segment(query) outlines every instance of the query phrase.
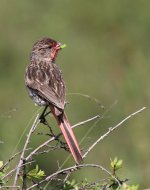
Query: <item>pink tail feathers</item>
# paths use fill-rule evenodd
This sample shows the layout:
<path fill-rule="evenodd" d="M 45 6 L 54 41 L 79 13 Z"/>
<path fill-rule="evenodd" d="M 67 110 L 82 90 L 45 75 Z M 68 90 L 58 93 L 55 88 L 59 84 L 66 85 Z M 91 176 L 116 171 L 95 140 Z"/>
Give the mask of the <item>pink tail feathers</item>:
<path fill-rule="evenodd" d="M 73 131 L 69 122 L 65 113 L 64 113 L 62 121 L 60 121 L 59 126 L 66 141 L 68 145 L 70 151 L 73 157 L 77 164 L 79 164 L 83 162 L 83 161 L 80 149 L 77 141 Z"/>
<path fill-rule="evenodd" d="M 73 157 L 76 163 L 79 164 L 83 162 L 83 160 L 79 146 L 73 131 L 69 122 L 65 113 L 58 114 L 57 112 L 59 112 L 56 108 L 51 106 L 52 107 L 50 107 L 53 114 L 56 119 L 59 126 L 64 137 L 66 142 Z"/>

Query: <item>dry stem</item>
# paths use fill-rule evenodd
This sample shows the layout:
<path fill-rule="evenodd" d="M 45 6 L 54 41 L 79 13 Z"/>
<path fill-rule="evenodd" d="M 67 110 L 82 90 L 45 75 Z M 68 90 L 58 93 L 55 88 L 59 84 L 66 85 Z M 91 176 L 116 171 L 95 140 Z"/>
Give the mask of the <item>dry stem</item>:
<path fill-rule="evenodd" d="M 23 160 L 27 161 L 28 160 L 43 147 L 46 146 L 60 136 L 60 133 L 59 136 L 55 136 L 46 141 L 39 146 L 35 149 L 25 158 L 25 152 L 29 143 L 31 135 L 35 129 L 38 125 L 40 121 L 38 119 L 39 115 L 37 115 L 27 137 L 23 150 L 21 154 L 18 166 L 13 170 L 12 171 L 13 173 L 16 169 L 16 173 L 14 181 L 13 189 L 16 190 L 17 186 L 16 186 L 18 179 L 20 169 L 24 164 L 23 165 Z M 38 186 L 38 185 L 43 183 L 44 182 L 52 180 L 52 179 L 61 174 L 67 174 L 66 179 L 70 176 L 71 173 L 79 169 L 79 168 L 88 167 L 95 167 L 100 169 L 104 171 L 108 174 L 113 178 L 115 179 L 119 186 L 120 184 L 119 182 L 110 172 L 100 165 L 92 164 L 82 164 L 80 165 L 76 165 L 63 169 L 59 170 L 56 172 L 48 176 L 43 180 L 40 181 L 40 182 L 33 185 L 26 189 L 28 190 Z M 131 114 L 124 119 L 116 125 L 113 127 L 109 128 L 109 130 L 94 142 L 88 149 L 84 154 L 83 157 L 84 158 L 88 155 L 91 150 L 94 149 L 97 144 L 105 138 L 111 133 L 118 128 L 124 123 L 132 117 L 136 115 L 146 109 L 146 107 L 144 107 Z M 98 115 L 84 121 L 78 123 L 72 126 L 72 128 L 79 126 L 96 119 L 101 117 Z M 37 121 L 38 120 L 38 123 Z"/>
<path fill-rule="evenodd" d="M 23 148 L 23 150 L 20 157 L 19 163 L 17 168 L 15 177 L 13 186 L 15 187 L 16 186 L 19 174 L 20 168 L 22 166 L 24 158 L 25 150 L 26 150 L 30 140 L 31 135 L 37 126 L 40 122 L 41 121 L 37 119 L 39 118 L 39 114 L 38 113 L 31 128 L 28 135 L 27 134 L 27 138 L 25 144 Z M 15 190 L 16 190 L 16 188 L 12 188 Z M 37 121 L 38 120 L 38 123 Z"/>

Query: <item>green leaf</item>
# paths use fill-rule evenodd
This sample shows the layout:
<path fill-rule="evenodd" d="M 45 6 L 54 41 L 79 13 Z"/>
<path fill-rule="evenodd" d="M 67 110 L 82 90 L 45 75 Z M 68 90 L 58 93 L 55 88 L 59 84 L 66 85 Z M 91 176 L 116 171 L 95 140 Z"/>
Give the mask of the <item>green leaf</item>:
<path fill-rule="evenodd" d="M 116 156 L 114 159 L 114 163 L 115 165 L 118 161 L 118 158 Z"/>
<path fill-rule="evenodd" d="M 110 164 L 113 169 L 113 170 L 117 170 L 121 168 L 123 163 L 123 160 L 118 160 L 118 158 L 116 156 L 112 162 L 112 159 Z"/>
<path fill-rule="evenodd" d="M 0 169 L 3 165 L 3 161 L 0 161 Z"/>
<path fill-rule="evenodd" d="M 71 181 L 66 181 L 66 182 L 63 187 L 63 190 L 79 190 L 78 186 L 77 185 L 75 180 L 74 179 Z"/>
<path fill-rule="evenodd" d="M 116 156 L 113 161 L 111 159 L 111 167 L 114 169 L 118 160 Z"/>
<path fill-rule="evenodd" d="M 130 187 L 129 185 L 129 190 L 138 190 L 139 186 L 140 185 L 131 185 Z"/>
<path fill-rule="evenodd" d="M 122 167 L 123 161 L 124 160 L 118 160 L 118 162 L 116 164 L 116 169 L 120 169 Z"/>
<path fill-rule="evenodd" d="M 5 183 L 5 181 L 1 179 L 5 176 L 5 173 L 1 172 L 0 173 L 0 185 L 6 184 Z"/>
<path fill-rule="evenodd" d="M 38 165 L 36 165 L 36 168 L 32 170 L 27 173 L 27 177 L 30 179 L 34 178 L 35 179 L 40 179 L 45 176 L 45 172 L 41 170 L 40 171 Z"/>

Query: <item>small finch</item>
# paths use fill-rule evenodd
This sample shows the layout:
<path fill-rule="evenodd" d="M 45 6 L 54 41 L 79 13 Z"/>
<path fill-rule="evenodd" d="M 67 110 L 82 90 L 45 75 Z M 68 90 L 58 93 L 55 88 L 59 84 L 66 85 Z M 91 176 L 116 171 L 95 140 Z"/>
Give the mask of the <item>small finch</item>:
<path fill-rule="evenodd" d="M 54 40 L 53 40 L 49 38 L 44 38 L 34 43 L 30 58 L 30 63 L 27 67 L 25 75 L 25 84 L 28 90 L 29 94 L 29 95 L 37 105 L 41 106 L 45 106 L 50 108 L 51 112 L 57 121 L 57 122 L 66 141 L 70 151 L 74 159 L 77 164 L 81 163 L 83 159 L 82 158 L 81 152 L 73 131 L 70 124 L 64 111 L 65 103 L 65 84 L 63 79 L 62 74 L 59 68 L 55 63 L 55 61 L 58 51 L 65 47 L 65 45 L 62 45 Z"/>

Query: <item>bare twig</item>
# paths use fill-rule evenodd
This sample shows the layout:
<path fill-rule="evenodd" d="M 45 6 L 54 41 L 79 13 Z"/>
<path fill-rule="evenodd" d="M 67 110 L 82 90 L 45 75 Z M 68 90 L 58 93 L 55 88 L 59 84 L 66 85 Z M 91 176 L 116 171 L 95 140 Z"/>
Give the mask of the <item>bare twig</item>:
<path fill-rule="evenodd" d="M 23 181 L 22 190 L 26 190 L 27 186 L 27 180 L 26 167 L 25 162 L 26 164 L 26 160 L 24 158 L 23 162 L 22 171 L 22 177 Z"/>
<path fill-rule="evenodd" d="M 17 188 L 15 189 L 20 189 L 20 186 L 2 186 L 3 189 L 6 189 L 4 188 L 8 189 Z M 1 190 L 1 186 L 0 188 Z"/>
<path fill-rule="evenodd" d="M 101 116 L 97 115 L 93 117 L 84 121 L 78 123 L 72 126 L 72 128 L 74 128 L 78 126 L 83 125 L 98 118 L 101 118 L 99 117 Z"/>
<path fill-rule="evenodd" d="M 124 119 L 116 125 L 113 127 L 109 128 L 109 130 L 103 135 L 94 142 L 88 149 L 84 154 L 82 157 L 85 158 L 94 147 L 102 140 L 106 137 L 113 131 L 119 127 L 125 122 L 132 117 L 146 109 L 146 107 L 144 107 L 135 112 L 131 114 Z M 72 172 L 68 172 L 67 176 L 65 178 L 65 182 L 67 180 L 71 173 Z"/>
<path fill-rule="evenodd" d="M 120 187 L 120 183 L 117 178 L 113 176 L 110 172 L 103 167 L 103 166 L 95 164 L 83 164 L 79 165 L 76 165 L 60 170 L 48 176 L 43 180 L 39 182 L 38 183 L 33 185 L 26 189 L 28 190 L 32 189 L 39 185 L 40 184 L 44 183 L 42 182 L 47 182 L 51 180 L 57 176 L 63 174 L 67 174 L 69 172 L 73 172 L 81 168 L 88 167 L 92 167 L 102 169 L 100 170 L 104 171 L 112 177 L 118 184 Z"/>
<path fill-rule="evenodd" d="M 13 174 L 11 173 L 13 173 L 18 169 L 18 165 L 17 167 L 13 169 L 2 178 L 0 179 L 3 180 L 11 175 Z M 19 168 L 20 168 L 25 165 L 31 164 L 32 163 L 36 161 L 32 161 L 21 165 Z"/>
<path fill-rule="evenodd" d="M 103 110 L 105 108 L 103 104 L 102 106 L 102 104 L 97 98 L 87 95 L 89 94 L 77 93 L 68 93 L 68 95 L 78 95 L 88 99 L 91 101 L 95 102 L 96 104 L 97 105 L 101 107 Z"/>
<path fill-rule="evenodd" d="M 53 141 L 58 139 L 61 134 L 61 133 L 56 136 L 51 136 L 53 137 L 43 143 L 31 152 L 26 158 L 24 157 L 25 151 L 29 142 L 30 138 L 31 135 L 39 123 L 40 121 L 37 122 L 38 116 L 38 114 L 30 130 L 21 155 L 19 163 L 17 167 L 16 172 L 14 183 L 14 187 L 16 186 L 20 169 L 23 165 L 23 160 L 27 161 L 41 149 L 46 146 Z M 100 169 L 104 171 L 108 174 L 113 178 L 115 179 L 115 180 L 118 184 L 120 187 L 120 183 L 116 177 L 112 175 L 109 171 L 102 166 L 94 164 L 84 164 L 80 165 L 75 165 L 71 167 L 66 168 L 61 170 L 60 169 L 54 173 L 48 176 L 43 180 L 35 184 L 34 184 L 28 188 L 27 189 L 27 190 L 32 189 L 43 183 L 43 182 L 50 181 L 60 174 L 67 174 L 66 178 L 67 177 L 73 172 L 79 169 L 79 168 L 90 167 L 95 167 Z M 113 127 L 109 128 L 109 130 L 94 142 L 88 149 L 83 156 L 84 159 L 95 146 L 112 132 L 118 128 L 124 123 L 132 117 L 136 115 L 146 109 L 146 107 L 144 107 L 131 114 L 124 119 L 116 125 Z M 86 124 L 86 123 L 101 117 L 98 115 L 84 121 L 78 123 L 72 126 L 72 128 L 77 127 L 77 126 Z M 16 190 L 15 187 L 14 190 Z"/>
<path fill-rule="evenodd" d="M 50 138 L 50 139 L 46 141 L 35 149 L 26 157 L 26 162 L 28 160 L 37 152 L 42 148 L 45 146 L 46 146 L 51 142 L 55 140 L 55 137 L 54 137 Z"/>
<path fill-rule="evenodd" d="M 18 152 L 15 154 L 10 158 L 9 159 L 9 160 L 5 162 L 5 163 L 0 169 L 1 170 L 3 170 L 15 157 L 22 153 L 22 151 Z M 28 150 L 32 148 L 27 148 L 29 149 L 25 149 Z"/>
<path fill-rule="evenodd" d="M 28 135 L 27 134 L 27 138 L 24 146 L 23 149 L 22 153 L 20 157 L 19 163 L 17 168 L 15 177 L 13 186 L 15 187 L 17 183 L 19 173 L 21 165 L 23 164 L 24 157 L 25 151 L 26 150 L 29 143 L 29 142 L 31 135 L 37 126 L 40 122 L 41 121 L 37 119 L 39 118 L 39 114 L 38 113 L 31 128 Z M 13 189 L 15 190 L 15 188 Z M 38 123 L 37 121 L 38 120 Z"/>
<path fill-rule="evenodd" d="M 135 112 L 131 114 L 124 119 L 116 125 L 113 127 L 109 128 L 109 130 L 103 135 L 94 142 L 88 149 L 83 156 L 84 159 L 90 151 L 102 140 L 107 137 L 110 133 L 118 128 L 124 123 L 132 117 L 140 113 L 147 108 L 145 107 L 142 108 Z"/>
<path fill-rule="evenodd" d="M 49 151 L 53 151 L 57 149 L 60 149 L 61 147 L 54 146 L 54 147 L 47 150 L 39 151 L 41 152 L 36 152 L 35 155 L 45 154 L 51 152 Z"/>
<path fill-rule="evenodd" d="M 1 170 L 3 170 L 10 162 L 12 160 L 18 155 L 22 153 L 20 152 L 22 151 L 18 152 L 11 157 L 0 169 Z"/>
<path fill-rule="evenodd" d="M 37 152 L 45 146 L 46 146 L 50 143 L 56 139 L 56 137 L 59 138 L 57 137 L 61 135 L 59 134 L 55 137 L 53 137 L 46 141 L 35 149 L 26 157 L 26 161 L 30 159 L 35 153 L 36 155 L 36 151 Z M 94 120 L 100 117 L 101 116 L 97 115 L 93 117 L 84 121 L 78 123 L 72 126 L 72 128 L 74 128 L 78 126 L 86 124 L 86 123 Z"/>

